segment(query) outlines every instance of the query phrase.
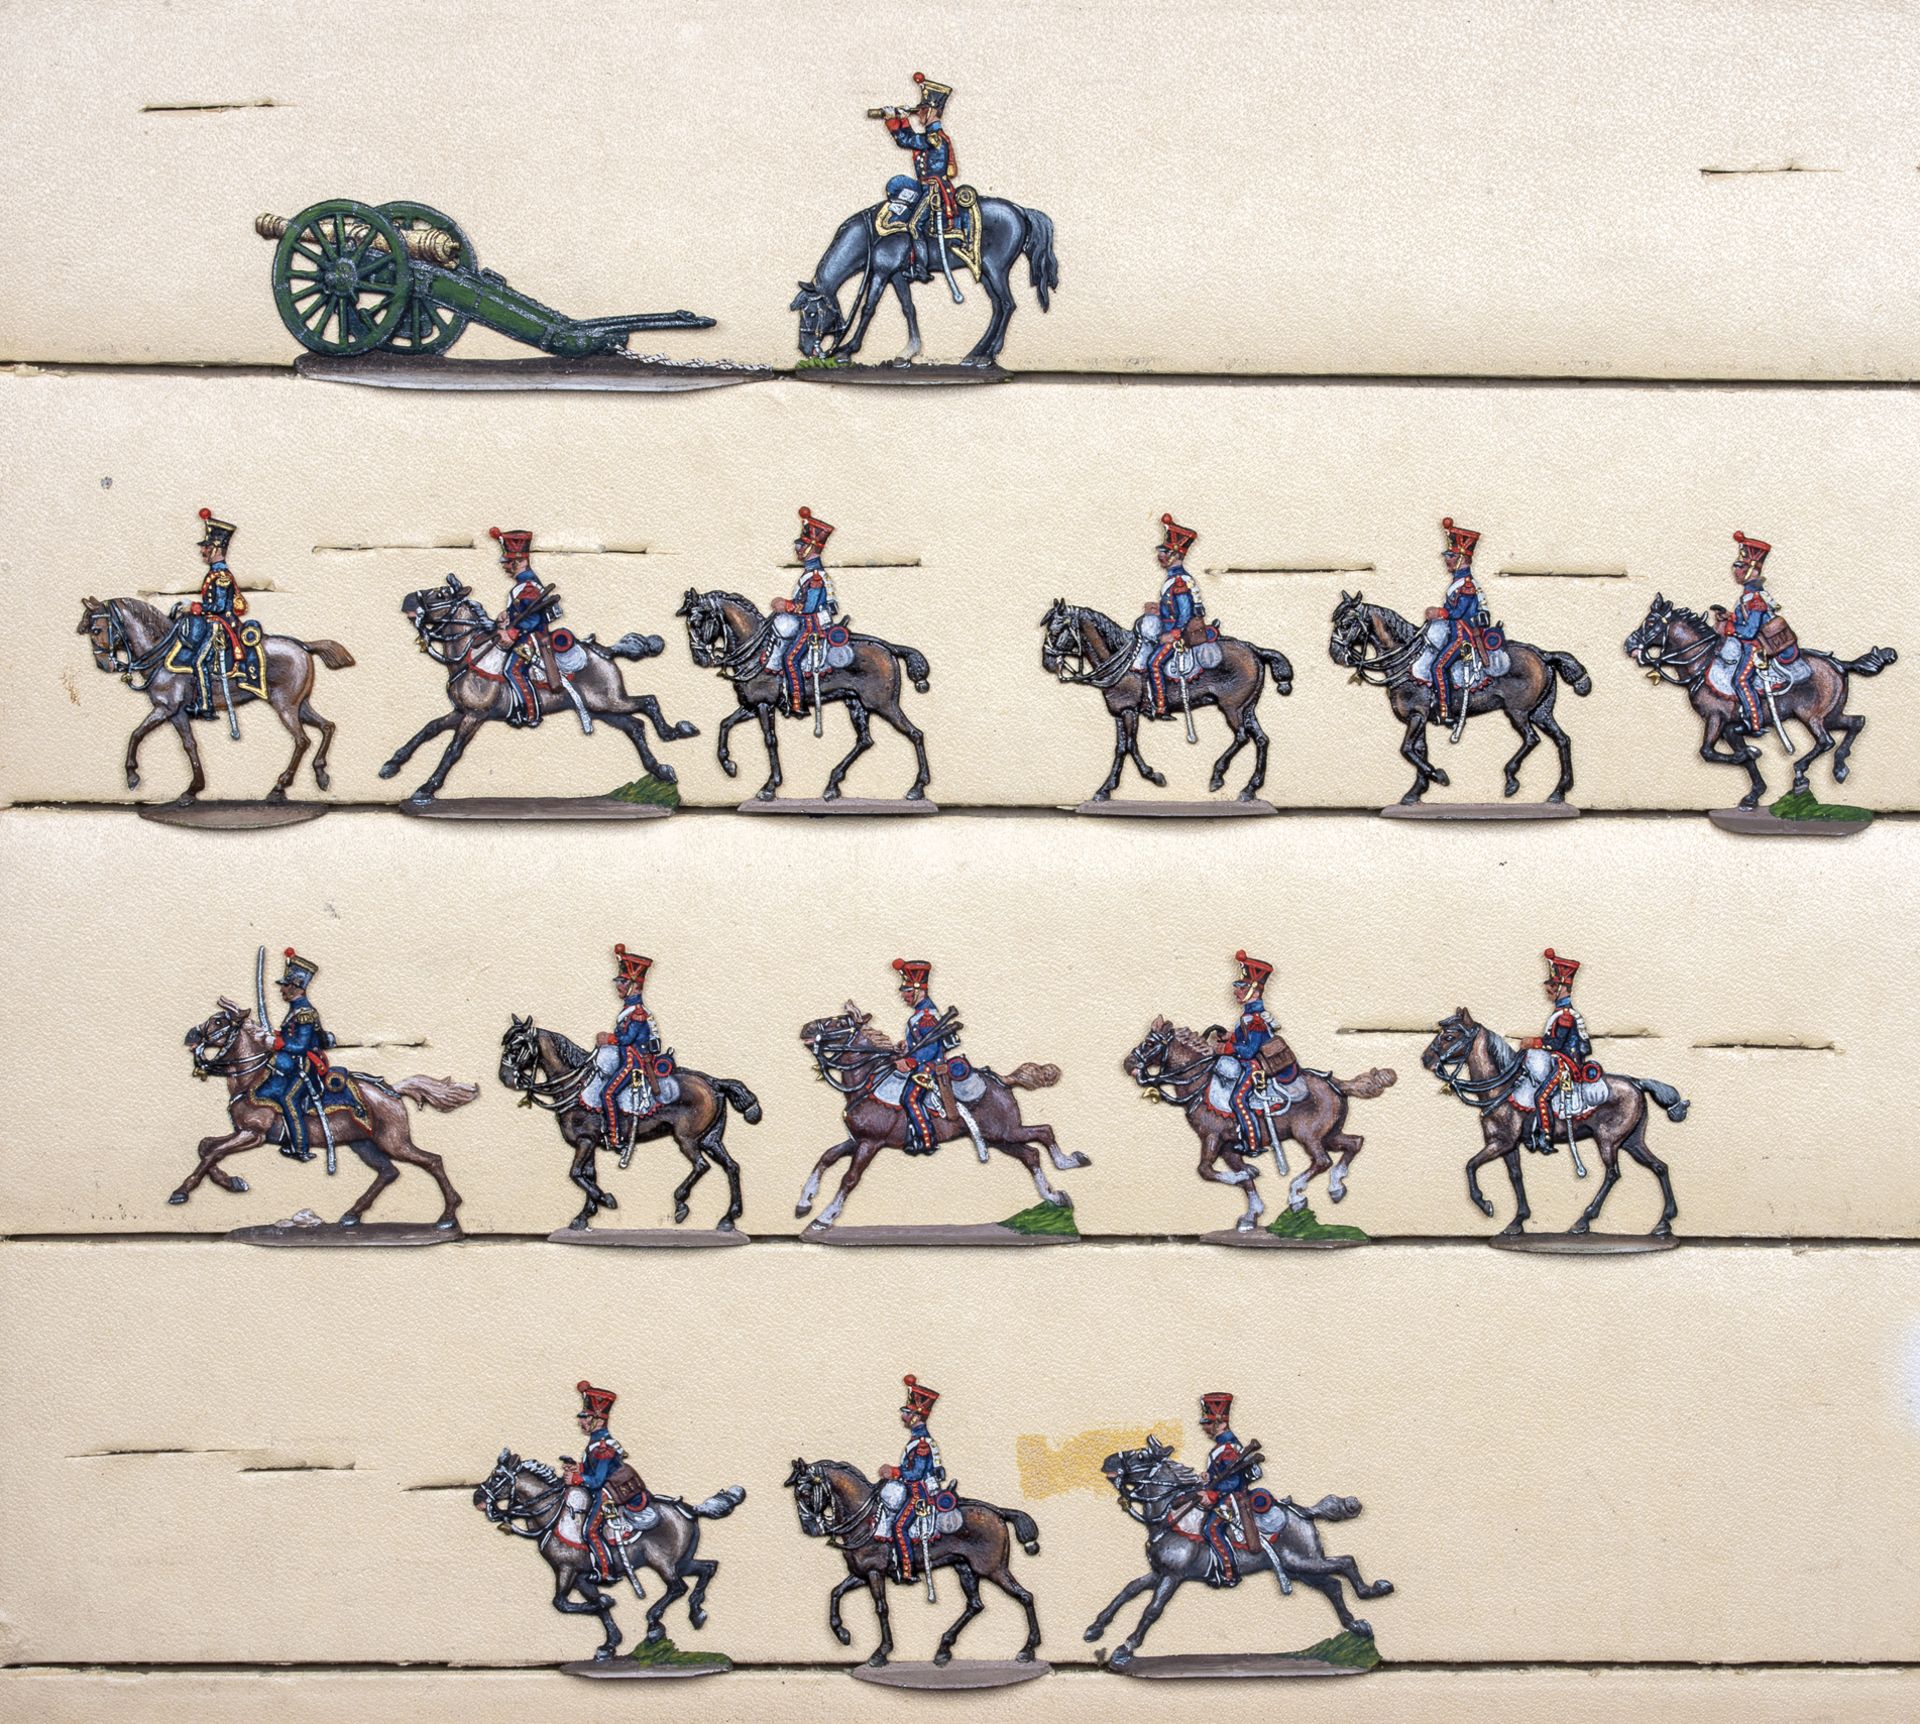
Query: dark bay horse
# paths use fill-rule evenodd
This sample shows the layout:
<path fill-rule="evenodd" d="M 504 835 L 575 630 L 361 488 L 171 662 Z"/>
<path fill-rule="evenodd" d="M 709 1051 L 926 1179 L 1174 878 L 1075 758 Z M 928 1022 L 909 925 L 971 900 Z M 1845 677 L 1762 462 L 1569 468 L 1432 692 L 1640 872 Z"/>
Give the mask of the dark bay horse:
<path fill-rule="evenodd" d="M 821 1078 L 847 1099 L 842 1118 L 849 1135 L 823 1153 L 813 1166 L 795 1208 L 796 1218 L 809 1216 L 827 1168 L 844 1159 L 849 1164 L 831 1201 L 810 1227 L 824 1231 L 835 1223 L 874 1157 L 884 1148 L 904 1149 L 908 1138 L 905 1109 L 879 1099 L 873 1090 L 893 1074 L 900 1047 L 871 1026 L 871 1018 L 849 1001 L 840 1014 L 806 1023 L 799 1037 L 812 1055 Z M 1026 1167 L 1043 1203 L 1071 1210 L 1071 1197 L 1051 1185 L 1036 1144 L 1046 1151 L 1056 1170 L 1065 1171 L 1091 1165 L 1088 1155 L 1063 1153 L 1049 1124 L 1024 1124 L 1014 1090 L 1048 1088 L 1059 1081 L 1059 1067 L 1028 1061 L 1003 1076 L 981 1067 L 975 1069 L 985 1086 L 984 1095 L 964 1105 L 973 1116 L 985 1145 L 1013 1157 Z M 930 1114 L 936 1144 L 972 1136 L 965 1121 Z"/>
<path fill-rule="evenodd" d="M 587 1230 L 596 1211 L 618 1209 L 617 1200 L 597 1183 L 596 1156 L 602 1149 L 621 1154 L 623 1166 L 633 1144 L 669 1134 L 691 1168 L 674 1193 L 676 1223 L 687 1220 L 687 1197 L 711 1165 L 721 1166 L 729 1187 L 728 1209 L 715 1225 L 718 1231 L 731 1232 L 743 1208 L 739 1167 L 725 1147 L 724 1132 L 730 1103 L 749 1125 L 761 1120 L 762 1108 L 751 1090 L 737 1079 L 717 1079 L 677 1064 L 672 1074 L 680 1089 L 677 1099 L 634 1121 L 632 1143 L 609 1145 L 603 1110 L 582 1106 L 579 1097 L 593 1073 L 593 1051 L 515 1014 L 503 1038 L 498 1081 L 522 1095 L 524 1104 L 552 1111 L 564 1141 L 574 1153 L 568 1176 L 585 1194 L 584 1208 L 567 1224 L 573 1230 Z"/>
<path fill-rule="evenodd" d="M 1343 593 L 1332 615 L 1329 650 L 1332 661 L 1352 671 L 1353 679 L 1386 688 L 1392 713 L 1406 728 L 1399 751 L 1417 771 L 1413 786 L 1399 799 L 1403 805 L 1417 803 L 1431 784 L 1448 785 L 1446 771 L 1431 765 L 1425 733 L 1434 716 L 1432 684 L 1411 671 L 1424 647 L 1424 628 L 1384 606 L 1367 603 L 1360 593 Z M 1509 671 L 1486 680 L 1469 694 L 1466 716 L 1500 711 L 1521 738 L 1520 747 L 1504 765 L 1504 795 L 1515 796 L 1519 790 L 1518 769 L 1537 746 L 1542 732 L 1553 741 L 1559 755 L 1559 776 L 1546 801 L 1561 804 L 1574 783 L 1570 740 L 1553 715 L 1557 688 L 1562 679 L 1577 697 L 1590 693 L 1591 678 L 1572 653 L 1538 648 L 1508 637 Z"/>
<path fill-rule="evenodd" d="M 893 289 L 907 324 L 908 346 L 894 363 L 906 366 L 922 352 L 908 263 L 911 243 L 905 232 L 876 235 L 874 207 L 857 212 L 842 222 L 810 279 L 801 282 L 789 309 L 799 313 L 799 350 L 806 359 L 850 361 L 859 351 L 878 305 L 888 287 Z M 1029 261 L 1029 279 L 1043 313 L 1059 281 L 1052 222 L 1044 213 L 989 195 L 978 199 L 975 219 L 981 223 L 981 280 L 992 310 L 984 333 L 960 363 L 983 368 L 995 364 L 1017 303 L 1010 282 L 1013 266 L 1024 255 Z M 842 285 L 860 275 L 851 330 L 839 303 Z"/>
<path fill-rule="evenodd" d="M 501 654 L 493 620 L 462 583 L 451 575 L 444 585 L 407 594 L 400 607 L 415 628 L 421 650 L 449 671 L 446 687 L 451 710 L 422 727 L 379 768 L 380 778 L 392 778 L 423 743 L 450 730 L 454 732 L 435 770 L 410 798 L 416 804 L 431 802 L 482 724 L 507 719 L 513 707 L 506 681 L 492 666 Z M 667 785 L 676 782 L 675 769 L 657 760 L 649 747 L 645 719 L 662 741 L 697 736 L 697 728 L 687 720 L 669 726 L 654 695 L 628 693 L 616 660 L 643 660 L 664 651 L 663 638 L 630 632 L 611 644 L 578 636 L 588 660 L 570 677 L 588 716 L 603 720 L 633 742 L 645 773 Z M 542 715 L 577 711 L 563 689 L 537 681 L 533 684 Z"/>
<path fill-rule="evenodd" d="M 1365 1140 L 1344 1130 L 1351 1098 L 1373 1099 L 1395 1083 L 1395 1071 L 1373 1067 L 1349 1080 L 1299 1067 L 1307 1092 L 1305 1098 L 1285 1111 L 1268 1116 L 1276 1142 L 1245 1152 L 1238 1148 L 1236 1122 L 1210 1105 L 1209 1091 L 1218 1054 L 1214 1039 L 1223 1032 L 1217 1026 L 1203 1032 L 1174 1027 L 1166 1017 L 1155 1017 L 1145 1037 L 1124 1057 L 1123 1068 L 1149 1097 L 1178 1104 L 1200 1144 L 1199 1177 L 1243 1189 L 1247 1204 L 1236 1230 L 1252 1232 L 1267 1208 L 1257 1193 L 1253 1156 L 1269 1146 L 1274 1150 L 1276 1174 L 1285 1178 L 1289 1169 L 1280 1143 L 1292 1138 L 1308 1153 L 1309 1165 L 1290 1180 L 1289 1207 L 1297 1212 L 1306 1206 L 1308 1184 L 1316 1175 L 1327 1175 L 1328 1196 L 1337 1204 L 1346 1194 L 1346 1177 Z M 1292 1060 L 1282 1043 L 1281 1066 Z"/>
<path fill-rule="evenodd" d="M 647 1644 L 665 1639 L 664 1612 L 678 1599 L 687 1595 L 690 1625 L 697 1631 L 706 1623 L 705 1596 L 719 1564 L 697 1556 L 701 1521 L 727 1517 L 746 1495 L 743 1486 L 729 1486 L 699 1504 L 653 1494 L 649 1505 L 659 1512 L 655 1525 L 626 1543 L 622 1574 L 608 1575 L 596 1571 L 584 1530 L 589 1493 L 536 1459 L 523 1460 L 504 1447 L 490 1476 L 473 1492 L 473 1503 L 501 1531 L 534 1540 L 554 1574 L 553 1608 L 565 1614 L 596 1614 L 600 1619 L 604 1639 L 593 1658 L 600 1664 L 612 1659 L 622 1639 L 613 1615 L 612 1591 L 623 1578 L 644 1598 L 638 1571 L 650 1568 L 667 1585 L 664 1594 L 647 1612 Z"/>
<path fill-rule="evenodd" d="M 859 1469 L 844 1461 L 796 1459 L 783 1485 L 792 1491 L 801 1529 L 807 1537 L 827 1539 L 842 1554 L 848 1574 L 829 1593 L 828 1624 L 840 1645 L 848 1645 L 851 1637 L 841 1618 L 840 1600 L 865 1584 L 874 1602 L 881 1639 L 867 1666 L 885 1666 L 893 1650 L 887 1589 L 890 1582 L 918 1587 L 922 1577 L 895 1581 L 891 1543 L 874 1539 L 880 1491 Z M 983 1608 L 978 1582 L 983 1578 L 1020 1603 L 1026 1613 L 1027 1637 L 1015 1660 L 1032 1662 L 1041 1636 L 1032 1594 L 1014 1577 L 1009 1563 L 1015 1539 L 1029 1556 L 1039 1554 L 1037 1525 L 1026 1513 L 963 1497 L 958 1500 L 961 1528 L 938 1536 L 927 1549 L 931 1568 L 952 1568 L 965 1596 L 965 1609 L 942 1636 L 933 1663 L 947 1665 L 960 1632 Z"/>
<path fill-rule="evenodd" d="M 185 1034 L 196 1077 L 226 1080 L 232 1132 L 199 1141 L 199 1163 L 167 1200 L 182 1205 L 205 1178 L 228 1192 L 247 1192 L 249 1184 L 218 1165 L 229 1156 L 279 1140 L 285 1124 L 279 1107 L 256 1099 L 252 1089 L 270 1067 L 275 1037 L 255 1023 L 250 1009 L 222 998 L 214 1015 Z M 340 1219 L 341 1228 L 356 1227 L 379 1194 L 398 1177 L 395 1161 L 424 1169 L 439 1187 L 445 1206 L 434 1226 L 452 1231 L 461 1198 L 446 1175 L 442 1158 L 413 1144 L 405 1103 L 448 1113 L 477 1099 L 477 1086 L 417 1074 L 395 1082 L 354 1072 L 367 1107 L 365 1120 L 345 1106 L 327 1108 L 332 1143 L 352 1151 L 376 1173 L 373 1182 Z"/>
<path fill-rule="evenodd" d="M 151 605 L 133 596 L 102 601 L 88 596 L 76 632 L 88 637 L 96 668 L 117 675 L 146 694 L 152 710 L 130 734 L 123 764 L 128 789 L 139 788 L 137 757 L 142 740 L 163 722 L 173 724 L 191 768 L 191 780 L 179 800 L 190 804 L 205 787 L 205 773 L 193 731 L 194 675 L 161 668 L 174 623 Z M 316 663 L 337 671 L 356 664 L 345 647 L 331 640 L 304 642 L 289 636 L 266 634 L 260 647 L 268 704 L 294 741 L 293 753 L 265 800 L 284 801 L 309 746 L 308 726 L 321 734 L 311 767 L 317 786 L 324 791 L 329 785 L 327 758 L 336 727 L 311 705 Z M 230 693 L 236 709 L 258 698 L 235 686 Z"/>
<path fill-rule="evenodd" d="M 1230 732 L 1230 745 L 1213 765 L 1208 787 L 1218 792 L 1233 759 L 1250 741 L 1254 748 L 1254 770 L 1237 799 L 1251 802 L 1265 782 L 1269 742 L 1256 709 L 1269 671 L 1279 696 L 1291 693 L 1293 668 L 1282 652 L 1224 636 L 1218 641 L 1223 660 L 1217 668 L 1199 670 L 1187 680 L 1184 701 L 1176 710 L 1170 692 L 1167 712 L 1156 712 L 1148 673 L 1131 668 L 1140 642 L 1136 633 L 1096 610 L 1057 599 L 1040 621 L 1045 635 L 1041 653 L 1042 667 L 1062 682 L 1092 685 L 1101 690 L 1116 730 L 1111 772 L 1091 799 L 1109 801 L 1129 758 L 1146 781 L 1164 787 L 1165 776 L 1146 765 L 1139 751 L 1138 728 L 1141 721 L 1169 720 L 1188 714 L 1191 708 L 1217 707 Z"/>
<path fill-rule="evenodd" d="M 769 759 L 770 775 L 755 796 L 771 802 L 783 781 L 776 730 L 777 717 L 805 716 L 788 711 L 779 674 L 764 667 L 771 626 L 752 602 L 737 593 L 688 589 L 675 615 L 685 619 L 691 657 L 698 667 L 715 670 L 732 688 L 737 707 L 718 725 L 717 760 L 728 778 L 738 774 L 727 740 L 734 726 L 750 717 L 758 720 Z M 822 668 L 817 681 L 819 703 L 844 702 L 856 735 L 853 749 L 833 767 L 821 797 L 836 800 L 849 767 L 873 745 L 868 718 L 877 716 L 907 739 L 916 755 L 916 776 L 904 799 L 922 801 L 931 776 L 922 733 L 901 708 L 902 667 L 918 692 L 928 691 L 929 662 L 917 649 L 858 634 L 849 637 L 854 659 L 846 668 Z"/>
<path fill-rule="evenodd" d="M 1123 1510 L 1146 1529 L 1149 1571 L 1126 1584 L 1083 1633 L 1087 1642 L 1099 1641 L 1126 1602 L 1146 1591 L 1152 1594 L 1132 1634 L 1116 1647 L 1108 1663 L 1114 1670 L 1124 1670 L 1174 1594 L 1184 1584 L 1198 1579 L 1213 1587 L 1227 1583 L 1202 1532 L 1201 1494 L 1206 1482 L 1154 1437 L 1143 1448 L 1112 1453 L 1102 1463 L 1102 1472 L 1116 1490 Z M 1325 1554 L 1316 1523 L 1345 1521 L 1362 1512 L 1358 1499 L 1328 1495 L 1309 1508 L 1294 1503 L 1291 1498 L 1273 1499 L 1256 1517 L 1260 1549 L 1245 1548 L 1244 1572 L 1272 1571 L 1284 1591 L 1298 1582 L 1327 1596 L 1346 1631 L 1372 1640 L 1373 1628 L 1350 1611 L 1341 1588 L 1342 1579 L 1360 1600 L 1382 1597 L 1395 1591 L 1390 1580 L 1364 1581 L 1354 1557 Z"/>
<path fill-rule="evenodd" d="M 1683 686 L 1704 726 L 1700 755 L 1706 761 L 1744 767 L 1751 785 L 1739 806 L 1754 809 L 1766 791 L 1757 763 L 1760 751 L 1746 740 L 1749 734 L 1733 697 L 1715 690 L 1707 676 L 1725 639 L 1710 619 L 1656 594 L 1642 623 L 1626 638 L 1623 649 L 1657 681 Z M 1809 792 L 1808 769 L 1827 752 L 1835 750 L 1831 768 L 1836 783 L 1845 783 L 1850 750 L 1867 720 L 1845 712 L 1851 675 L 1874 676 L 1898 661 L 1895 649 L 1875 646 L 1857 658 L 1842 661 L 1830 653 L 1801 647 L 1801 657 L 1811 668 L 1812 676 L 1777 693 L 1775 703 L 1781 723 L 1796 719 L 1811 734 L 1815 747 L 1794 760 L 1793 790 Z M 1842 732 L 1836 752 L 1834 731 Z"/>
<path fill-rule="evenodd" d="M 1524 1071 L 1525 1052 L 1478 1022 L 1464 1005 L 1443 1020 L 1422 1055 L 1422 1067 L 1438 1076 L 1444 1088 L 1481 1113 L 1482 1147 L 1465 1165 L 1469 1198 L 1486 1217 L 1495 1215 L 1494 1205 L 1481 1193 L 1477 1170 L 1495 1159 L 1505 1161 L 1517 1203 L 1515 1218 L 1501 1231 L 1502 1237 L 1522 1234 L 1531 1213 L 1524 1190 L 1521 1163 L 1525 1114 L 1507 1102 Z M 1622 1151 L 1656 1176 L 1665 1202 L 1661 1216 L 1651 1232 L 1654 1237 L 1670 1237 L 1677 1209 L 1667 1165 L 1646 1146 L 1649 1097 L 1676 1123 L 1685 1120 L 1690 1104 L 1670 1086 L 1655 1079 L 1607 1073 L 1608 1098 L 1572 1128 L 1576 1140 L 1590 1140 L 1599 1148 L 1605 1177 L 1590 1203 L 1568 1230 L 1571 1234 L 1587 1234 L 1619 1177 L 1619 1157 Z"/>

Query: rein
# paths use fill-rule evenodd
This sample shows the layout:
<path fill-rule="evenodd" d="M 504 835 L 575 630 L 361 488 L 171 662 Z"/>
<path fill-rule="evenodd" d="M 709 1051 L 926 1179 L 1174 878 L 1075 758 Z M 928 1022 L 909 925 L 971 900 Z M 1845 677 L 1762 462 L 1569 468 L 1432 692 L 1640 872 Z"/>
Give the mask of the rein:
<path fill-rule="evenodd" d="M 1476 1079 L 1463 1075 L 1471 1055 L 1474 1038 L 1469 1037 L 1465 1046 L 1456 1051 L 1439 1055 L 1433 1068 L 1443 1087 L 1459 1099 L 1483 1112 L 1491 1112 L 1510 1093 L 1525 1063 L 1525 1050 L 1517 1050 L 1512 1063 L 1502 1070 L 1485 1079 Z"/>
<path fill-rule="evenodd" d="M 1183 1065 L 1167 1068 L 1164 1061 L 1176 1036 L 1174 1031 L 1170 1030 L 1149 1037 L 1142 1045 L 1138 1058 L 1139 1072 L 1134 1079 L 1143 1091 L 1158 1094 L 1164 1100 L 1179 1105 L 1186 1105 L 1200 1094 L 1217 1061 L 1217 1055 L 1204 1054 Z M 1147 1076 L 1148 1068 L 1157 1064 L 1160 1068 L 1156 1076 Z M 1183 1092 L 1177 1086 L 1194 1079 L 1191 1087 Z"/>
<path fill-rule="evenodd" d="M 1342 645 L 1343 662 L 1362 682 L 1372 686 L 1385 687 L 1403 679 L 1408 668 L 1417 656 L 1423 643 L 1422 633 L 1417 629 L 1410 637 L 1393 648 L 1380 648 L 1368 657 L 1368 640 L 1364 632 L 1349 645 Z M 1386 615 L 1379 606 L 1362 606 L 1359 614 L 1369 623 Z"/>
<path fill-rule="evenodd" d="M 567 1111 L 577 1104 L 579 1096 L 591 1079 L 592 1067 L 591 1059 L 552 1078 L 542 1078 L 536 1075 L 540 1055 L 537 1042 L 530 1050 L 513 1054 L 517 1062 L 513 1087 L 523 1095 L 523 1105 L 532 1105 L 554 1113 Z"/>

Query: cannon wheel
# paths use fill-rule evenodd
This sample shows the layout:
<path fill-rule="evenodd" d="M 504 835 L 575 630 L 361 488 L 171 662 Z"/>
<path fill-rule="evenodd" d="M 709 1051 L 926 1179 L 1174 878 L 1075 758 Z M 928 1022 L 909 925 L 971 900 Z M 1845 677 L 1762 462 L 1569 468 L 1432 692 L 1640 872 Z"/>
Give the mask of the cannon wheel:
<path fill-rule="evenodd" d="M 470 320 L 465 314 L 439 304 L 416 282 L 398 327 L 384 344 L 389 350 L 419 354 L 441 353 L 449 349 L 466 329 Z M 460 272 L 478 274 L 477 255 L 469 238 L 454 220 L 431 207 L 410 201 L 397 201 L 379 205 L 379 212 L 403 232 L 435 229 L 452 237 L 460 247 Z"/>
<path fill-rule="evenodd" d="M 403 321 L 412 280 L 403 237 L 385 215 L 357 201 L 342 199 L 315 204 L 290 220 L 275 252 L 271 274 L 276 304 L 286 328 L 309 350 L 334 357 L 366 353 L 386 342 Z M 383 251 L 372 246 L 375 236 L 387 247 Z"/>

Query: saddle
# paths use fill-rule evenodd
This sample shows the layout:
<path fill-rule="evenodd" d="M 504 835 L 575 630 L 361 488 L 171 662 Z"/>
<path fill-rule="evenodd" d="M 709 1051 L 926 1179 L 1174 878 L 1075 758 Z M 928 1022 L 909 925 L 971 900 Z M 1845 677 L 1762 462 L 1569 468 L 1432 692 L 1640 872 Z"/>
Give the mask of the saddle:
<path fill-rule="evenodd" d="M 340 1068 L 330 1068 L 324 1075 L 311 1078 L 296 1092 L 299 1109 L 308 1124 L 310 1137 L 319 1136 L 318 1110 L 314 1104 L 314 1086 L 318 1084 L 328 1116 L 344 1114 L 363 1124 L 369 1119 L 369 1113 L 364 1088 L 369 1083 L 379 1085 L 381 1080 Z M 272 1134 L 284 1134 L 284 1120 L 275 1124 Z"/>
<path fill-rule="evenodd" d="M 1202 1580 L 1211 1587 L 1232 1588 L 1249 1571 L 1259 1573 L 1269 1568 L 1256 1519 L 1272 1511 L 1276 1501 L 1269 1491 L 1255 1487 L 1234 1493 L 1214 1510 L 1210 1518 L 1202 1511 L 1208 1529 L 1205 1540 L 1210 1560 Z M 1236 1537 L 1233 1520 L 1227 1508 L 1229 1501 L 1238 1512 L 1240 1531 Z"/>
<path fill-rule="evenodd" d="M 911 1504 L 902 1510 L 889 1535 L 891 1578 L 902 1583 L 916 1579 L 923 1573 L 921 1533 L 923 1529 L 919 1506 Z M 926 1555 L 930 1563 L 938 1551 L 943 1536 L 959 1531 L 963 1522 L 956 1485 L 950 1481 L 937 1487 L 926 1501 L 932 1511 L 924 1526 L 929 1535 L 926 1543 Z"/>
<path fill-rule="evenodd" d="M 177 610 L 171 630 L 161 647 L 160 669 L 195 678 L 195 695 L 189 710 L 195 718 L 207 718 L 224 709 L 223 692 L 231 695 L 236 706 L 245 698 L 267 698 L 264 652 L 265 631 L 257 621 L 241 618 L 230 633 L 222 619 L 209 616 L 196 619 Z M 199 650 L 189 640 L 190 625 L 196 620 L 206 625 L 204 679 L 195 665 Z M 236 662 L 234 638 L 240 643 Z"/>
<path fill-rule="evenodd" d="M 928 187 L 914 204 L 906 207 L 892 199 L 884 200 L 870 211 L 872 229 L 876 237 L 908 232 L 916 213 L 928 225 L 924 243 L 937 253 L 939 243 L 931 229 L 938 223 L 943 229 L 947 256 L 954 266 L 965 266 L 977 280 L 981 277 L 981 226 L 976 189 L 964 184 L 951 188 L 955 212 L 951 220 L 942 220 L 942 202 L 937 188 Z M 938 269 L 937 255 L 926 259 L 931 268 Z M 924 213 L 923 204 L 931 203 L 933 214 Z"/>

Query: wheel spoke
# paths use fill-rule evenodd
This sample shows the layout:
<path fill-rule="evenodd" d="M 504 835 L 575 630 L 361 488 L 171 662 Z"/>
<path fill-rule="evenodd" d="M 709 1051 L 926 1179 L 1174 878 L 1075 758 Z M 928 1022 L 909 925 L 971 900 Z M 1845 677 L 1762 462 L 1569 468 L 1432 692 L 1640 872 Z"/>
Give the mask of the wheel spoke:
<path fill-rule="evenodd" d="M 292 250 L 317 265 L 323 264 L 325 260 L 320 252 L 296 238 Z"/>
<path fill-rule="evenodd" d="M 290 295 L 291 302 L 297 307 L 305 300 L 325 291 L 316 283 Z"/>

